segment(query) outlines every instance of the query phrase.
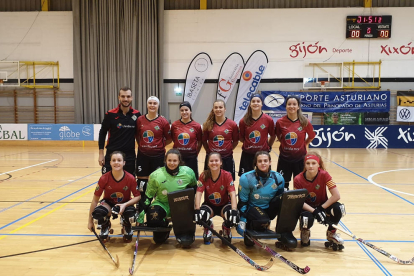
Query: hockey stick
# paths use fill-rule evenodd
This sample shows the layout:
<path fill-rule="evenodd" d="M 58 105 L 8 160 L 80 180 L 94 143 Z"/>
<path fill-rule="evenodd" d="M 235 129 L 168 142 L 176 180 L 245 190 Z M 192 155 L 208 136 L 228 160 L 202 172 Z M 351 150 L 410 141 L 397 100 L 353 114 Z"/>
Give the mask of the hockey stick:
<path fill-rule="evenodd" d="M 261 266 L 256 263 L 250 258 L 240 250 L 223 237 L 212 228 L 203 221 L 200 221 L 202 225 L 208 229 L 216 236 L 220 239 L 228 246 L 246 261 L 251 265 L 257 269 L 257 270 L 262 271 L 268 270 L 272 266 L 274 261 L 273 256 L 270 260 L 266 265 L 262 266 Z"/>
<path fill-rule="evenodd" d="M 299 273 L 302 274 L 307 274 L 310 270 L 310 269 L 307 265 L 305 268 L 301 268 L 299 267 L 295 264 L 288 260 L 284 257 L 278 253 L 274 251 L 265 244 L 260 242 L 254 238 L 249 236 L 250 235 L 246 235 L 250 240 L 260 247 L 268 252 L 273 256 L 279 259 L 288 265 L 293 269 Z"/>
<path fill-rule="evenodd" d="M 134 271 L 135 262 L 138 249 L 138 243 L 140 235 L 140 231 L 137 231 L 137 236 L 135 246 L 134 254 L 133 259 L 132 266 L 129 270 L 130 275 L 133 275 Z"/>
<path fill-rule="evenodd" d="M 411 260 L 405 261 L 401 260 L 398 258 L 381 249 L 370 243 L 362 239 L 357 237 L 353 234 L 340 228 L 336 225 L 332 225 L 334 228 L 342 232 L 351 237 L 351 238 L 364 244 L 380 253 L 386 256 L 396 262 L 400 264 L 407 265 L 412 265 L 414 261 L 414 256 Z"/>
<path fill-rule="evenodd" d="M 96 232 L 94 228 L 92 228 L 92 230 L 96 237 L 99 241 L 102 246 L 106 251 L 114 263 L 117 268 L 119 267 L 119 259 L 117 255 L 116 254 L 117 261 L 115 261 L 115 260 L 105 245 L 99 237 Z"/>

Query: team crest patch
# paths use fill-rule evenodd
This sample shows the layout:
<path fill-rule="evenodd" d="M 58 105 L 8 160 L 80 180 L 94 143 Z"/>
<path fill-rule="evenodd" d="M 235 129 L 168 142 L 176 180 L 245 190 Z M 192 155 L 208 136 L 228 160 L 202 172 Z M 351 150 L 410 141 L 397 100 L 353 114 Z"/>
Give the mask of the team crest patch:
<path fill-rule="evenodd" d="M 201 181 L 197 181 L 197 187 L 202 187 L 203 185 Z"/>
<path fill-rule="evenodd" d="M 132 118 L 135 122 L 137 118 L 136 115 L 133 115 L 131 118 Z"/>
<path fill-rule="evenodd" d="M 222 185 L 220 188 L 221 191 L 224 190 L 224 186 Z"/>
<path fill-rule="evenodd" d="M 158 131 L 159 129 L 160 131 L 160 127 L 157 125 L 153 128 Z"/>
<path fill-rule="evenodd" d="M 238 187 L 239 192 L 240 191 L 242 190 L 242 186 L 240 184 Z"/>
<path fill-rule="evenodd" d="M 178 179 L 177 182 L 179 185 L 182 185 L 183 182 L 182 179 Z"/>
<path fill-rule="evenodd" d="M 98 184 L 95 189 L 95 191 L 99 191 L 100 187 Z"/>
<path fill-rule="evenodd" d="M 320 186 L 318 183 L 315 187 L 316 191 L 317 190 L 321 187 Z"/>
<path fill-rule="evenodd" d="M 260 127 L 262 129 L 264 129 L 266 127 L 263 123 Z"/>
<path fill-rule="evenodd" d="M 163 190 L 162 193 L 165 197 L 168 193 L 168 191 L 167 190 Z"/>
<path fill-rule="evenodd" d="M 230 186 L 234 186 L 234 182 L 232 181 L 230 184 Z"/>
<path fill-rule="evenodd" d="M 122 189 L 125 191 L 129 190 L 128 189 L 128 186 L 126 186 Z"/>
<path fill-rule="evenodd" d="M 277 184 L 275 182 L 274 185 L 273 183 L 271 187 L 274 189 L 278 188 L 277 187 Z"/>
<path fill-rule="evenodd" d="M 260 195 L 258 194 L 254 194 L 254 198 L 257 199 L 261 198 L 260 197 Z"/>
<path fill-rule="evenodd" d="M 190 132 L 194 132 L 194 129 L 192 128 L 189 129 Z"/>
<path fill-rule="evenodd" d="M 303 131 L 301 130 L 303 129 L 301 125 L 298 129 L 298 131 Z"/>
<path fill-rule="evenodd" d="M 223 131 L 227 134 L 230 132 L 228 131 L 230 130 L 226 129 Z"/>

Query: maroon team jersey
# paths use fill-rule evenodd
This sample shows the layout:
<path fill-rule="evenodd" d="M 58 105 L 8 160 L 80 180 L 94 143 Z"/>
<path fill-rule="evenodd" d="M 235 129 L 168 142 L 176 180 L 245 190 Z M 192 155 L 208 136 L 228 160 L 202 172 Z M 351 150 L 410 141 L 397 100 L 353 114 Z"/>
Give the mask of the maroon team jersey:
<path fill-rule="evenodd" d="M 305 177 L 303 172 L 297 175 L 294 179 L 294 188 L 297 189 L 303 189 L 303 188 L 307 189 L 309 193 L 306 199 L 306 203 L 314 208 L 323 204 L 328 200 L 327 192 L 326 188 L 328 187 L 329 190 L 336 187 L 336 185 L 332 178 L 327 171 L 323 170 L 319 170 L 318 174 L 313 181 L 308 181 Z"/>
<path fill-rule="evenodd" d="M 253 124 L 250 126 L 246 125 L 243 119 L 240 120 L 239 125 L 240 133 L 240 137 L 243 137 L 244 139 L 242 150 L 250 154 L 254 154 L 258 151 L 265 151 L 269 152 L 270 148 L 268 144 L 268 135 L 273 136 L 275 135 L 274 124 L 273 119 L 268 115 L 264 113 L 256 120 L 253 120 Z"/>
<path fill-rule="evenodd" d="M 158 117 L 152 120 L 147 119 L 146 115 L 143 115 L 138 118 L 137 122 L 136 135 L 136 139 L 138 143 L 138 151 L 148 156 L 159 156 L 165 154 L 165 141 L 170 139 L 170 126 L 168 122 L 164 117 L 159 115 Z"/>
<path fill-rule="evenodd" d="M 189 157 L 197 156 L 197 145 L 198 141 L 201 141 L 202 137 L 202 132 L 201 125 L 193 120 L 187 123 L 183 123 L 180 119 L 172 123 L 171 130 L 171 136 L 174 144 L 173 147 L 178 149 L 184 158 Z"/>
<path fill-rule="evenodd" d="M 207 155 L 211 152 L 217 152 L 221 154 L 222 158 L 228 157 L 233 154 L 233 141 L 239 141 L 239 134 L 237 124 L 233 121 L 227 118 L 226 120 L 220 125 L 215 122 L 211 131 L 204 131 L 203 136 L 203 141 L 208 141 L 208 146 Z"/>
<path fill-rule="evenodd" d="M 197 192 L 204 192 L 204 202 L 210 205 L 215 206 L 223 206 L 229 203 L 230 201 L 229 197 L 229 193 L 235 191 L 234 183 L 232 177 L 231 173 L 227 172 L 228 171 L 221 170 L 218 178 L 215 183 L 211 178 L 204 182 L 204 174 L 200 174 L 199 180 L 197 184 Z"/>
<path fill-rule="evenodd" d="M 94 193 L 95 195 L 100 197 L 104 191 L 104 199 L 115 204 L 118 204 L 128 202 L 131 198 L 131 193 L 136 197 L 140 196 L 139 190 L 137 190 L 137 184 L 134 176 L 126 171 L 124 171 L 124 177 L 120 181 L 116 181 L 113 176 L 111 171 L 102 175 L 99 180 Z"/>
<path fill-rule="evenodd" d="M 291 121 L 286 115 L 277 121 L 275 131 L 277 137 L 280 142 L 280 157 L 285 160 L 291 162 L 295 162 L 303 159 L 306 154 L 306 147 L 305 143 L 306 137 L 306 133 L 312 139 L 316 136 L 312 125 L 308 120 L 308 124 L 304 129 L 301 125 L 299 119 L 295 121 Z"/>

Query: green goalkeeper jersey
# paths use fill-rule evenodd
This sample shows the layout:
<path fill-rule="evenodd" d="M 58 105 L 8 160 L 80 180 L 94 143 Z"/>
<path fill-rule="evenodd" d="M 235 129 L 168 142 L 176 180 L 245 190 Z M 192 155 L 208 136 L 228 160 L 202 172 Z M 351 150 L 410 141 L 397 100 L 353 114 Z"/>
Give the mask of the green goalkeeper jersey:
<path fill-rule="evenodd" d="M 187 188 L 193 188 L 197 186 L 197 181 L 194 173 L 192 169 L 186 166 L 180 166 L 178 174 L 175 177 L 169 174 L 164 167 L 159 168 L 150 175 L 146 191 L 146 196 L 149 198 L 155 198 L 151 205 L 159 205 L 166 211 L 167 217 L 170 217 L 170 209 L 167 194 L 174 191 L 183 190 Z"/>

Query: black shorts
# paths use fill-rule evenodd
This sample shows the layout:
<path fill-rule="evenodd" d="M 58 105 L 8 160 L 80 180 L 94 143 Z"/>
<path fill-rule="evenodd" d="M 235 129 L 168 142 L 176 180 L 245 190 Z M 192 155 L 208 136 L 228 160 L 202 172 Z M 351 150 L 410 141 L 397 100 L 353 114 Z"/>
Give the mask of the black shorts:
<path fill-rule="evenodd" d="M 100 204 L 105 203 L 109 205 L 111 209 L 112 211 L 112 209 L 115 205 L 112 201 L 104 198 L 105 199 L 103 199 L 99 202 Z"/>
<path fill-rule="evenodd" d="M 222 164 L 222 169 L 231 173 L 233 181 L 235 181 L 235 166 L 233 156 L 232 154 L 231 156 L 223 158 L 222 157 L 223 166 Z M 207 170 L 208 166 L 208 155 L 206 155 L 205 161 L 204 170 Z"/>
<path fill-rule="evenodd" d="M 126 157 L 125 159 L 125 163 L 124 170 L 130 173 L 135 176 L 135 151 L 133 152 L 125 153 Z M 106 165 L 102 166 L 102 174 L 103 174 L 112 170 L 110 163 L 110 156 L 111 152 L 107 152 L 105 156 L 105 164 Z"/>
<path fill-rule="evenodd" d="M 195 157 L 183 157 L 182 159 L 184 163 L 184 165 L 189 167 L 194 171 L 196 179 L 198 180 L 199 175 L 198 168 L 198 163 L 197 156 L 193 156 Z"/>
<path fill-rule="evenodd" d="M 293 178 L 300 173 L 303 172 L 304 166 L 304 159 L 294 162 L 289 162 L 284 160 L 279 157 L 277 167 L 277 172 L 279 172 L 283 177 L 285 181 L 285 188 L 289 188 L 289 183 L 293 173 Z"/>
<path fill-rule="evenodd" d="M 139 152 L 138 151 L 136 162 L 136 176 L 139 177 L 147 177 L 158 168 L 164 166 L 164 155 L 156 156 L 147 156 Z"/>
<path fill-rule="evenodd" d="M 214 206 L 208 203 L 204 202 L 205 203 L 201 204 L 207 206 L 211 208 L 213 212 L 213 216 L 211 217 L 215 216 L 219 216 L 222 217 L 222 210 L 228 205 L 232 206 L 231 205 L 230 203 L 220 206 Z"/>
<path fill-rule="evenodd" d="M 244 151 L 242 151 L 241 158 L 240 162 L 238 175 L 241 176 L 241 175 L 254 169 L 253 161 L 254 161 L 255 154 L 248 153 Z"/>

